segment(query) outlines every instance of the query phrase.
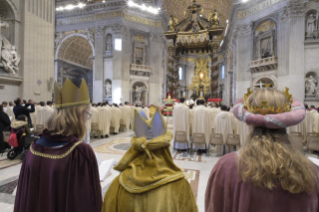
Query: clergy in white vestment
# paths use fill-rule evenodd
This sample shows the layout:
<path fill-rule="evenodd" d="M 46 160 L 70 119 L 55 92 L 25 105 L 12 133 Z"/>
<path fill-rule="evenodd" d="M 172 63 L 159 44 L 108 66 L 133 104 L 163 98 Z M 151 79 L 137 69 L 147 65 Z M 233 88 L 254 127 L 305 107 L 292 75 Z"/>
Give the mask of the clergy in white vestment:
<path fill-rule="evenodd" d="M 44 102 L 40 102 L 40 107 L 38 104 L 37 109 L 37 114 L 36 121 L 37 125 L 42 125 L 44 128 L 44 119 L 43 112 L 45 105 L 45 103 Z"/>
<path fill-rule="evenodd" d="M 121 111 L 116 104 L 111 107 L 112 109 L 112 124 L 114 125 L 112 125 L 114 128 L 114 132 L 115 134 L 119 133 L 120 126 L 121 112 Z"/>
<path fill-rule="evenodd" d="M 145 114 L 148 120 L 149 118 L 150 120 L 150 111 L 148 107 L 144 106 L 142 109 Z"/>
<path fill-rule="evenodd" d="M 214 133 L 222 134 L 223 136 L 223 142 L 226 143 L 227 135 L 229 134 L 233 134 L 233 128 L 234 126 L 232 114 L 229 112 L 227 112 L 227 107 L 223 105 L 221 108 L 222 112 L 221 112 L 216 116 L 215 121 L 215 129 Z M 223 150 L 222 146 L 219 145 L 217 148 L 217 152 L 222 155 L 223 154 Z M 229 149 L 226 145 L 226 153 L 230 152 L 233 149 L 231 148 Z"/>
<path fill-rule="evenodd" d="M 175 140 L 175 135 L 176 131 L 183 131 L 186 133 L 187 139 L 187 143 L 179 143 L 175 142 L 175 144 L 173 148 L 178 149 L 186 149 L 190 148 L 189 134 L 190 126 L 190 111 L 188 107 L 184 104 L 185 100 L 185 98 L 181 98 L 179 103 L 176 105 L 175 106 L 173 110 L 173 135 Z"/>
<path fill-rule="evenodd" d="M 130 117 L 131 115 L 131 105 L 130 107 L 129 102 L 125 102 L 125 104 L 122 108 L 121 106 L 121 114 L 123 122 L 127 130 L 129 130 L 131 121 Z"/>
<path fill-rule="evenodd" d="M 92 106 L 91 105 L 90 112 L 92 114 L 91 121 L 91 126 L 93 123 L 98 124 L 99 124 L 99 113 L 96 107 Z M 93 136 L 95 136 L 94 134 Z"/>
<path fill-rule="evenodd" d="M 317 113 L 313 113 L 313 132 L 318 133 L 319 133 L 319 109 L 318 107 L 318 112 Z"/>
<path fill-rule="evenodd" d="M 211 118 L 209 109 L 204 106 L 205 102 L 205 100 L 203 100 L 199 99 L 198 101 L 197 99 L 197 107 L 195 107 L 194 112 L 192 127 L 192 133 L 194 136 L 194 133 L 204 133 L 205 135 L 206 146 L 208 149 L 211 133 L 211 128 L 212 130 L 211 123 Z M 205 146 L 203 145 L 201 146 L 197 145 L 192 147 L 195 149 L 205 149 Z"/>
<path fill-rule="evenodd" d="M 213 107 L 209 109 L 211 114 L 211 125 L 212 129 L 215 129 L 215 122 L 216 116 L 222 111 L 216 107 Z"/>
<path fill-rule="evenodd" d="M 106 136 L 110 135 L 110 131 L 112 115 L 112 111 L 108 105 L 106 104 L 108 103 L 103 103 L 102 107 L 98 108 L 99 114 L 99 127 L 103 136 Z"/>
<path fill-rule="evenodd" d="M 236 118 L 234 119 L 235 127 L 234 132 L 235 134 L 239 134 L 240 138 L 240 142 L 241 146 L 245 145 L 245 143 L 248 139 L 250 134 L 253 130 L 254 129 L 253 126 L 250 126 L 248 125 L 244 122 L 242 122 Z"/>
<path fill-rule="evenodd" d="M 51 101 L 47 101 L 47 105 L 44 107 L 42 111 L 44 123 L 44 127 L 46 130 L 47 126 L 47 122 L 54 112 L 54 108 L 53 110 L 52 105 L 53 103 Z"/>

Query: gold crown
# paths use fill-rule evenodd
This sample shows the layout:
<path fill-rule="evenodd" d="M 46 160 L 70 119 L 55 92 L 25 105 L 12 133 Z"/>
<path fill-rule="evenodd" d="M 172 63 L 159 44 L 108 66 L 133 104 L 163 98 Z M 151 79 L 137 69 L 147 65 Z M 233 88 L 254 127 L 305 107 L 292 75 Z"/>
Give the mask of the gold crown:
<path fill-rule="evenodd" d="M 292 96 L 289 92 L 289 88 L 286 87 L 286 88 L 283 92 L 287 99 L 287 102 L 284 108 L 278 108 L 276 111 L 274 106 L 270 106 L 268 105 L 268 101 L 261 101 L 261 106 L 250 106 L 248 102 L 248 98 L 253 94 L 253 90 L 252 92 L 249 87 L 247 90 L 247 93 L 245 94 L 243 99 L 245 108 L 250 112 L 256 114 L 266 115 L 267 114 L 277 114 L 285 112 L 289 112 L 291 110 L 291 106 L 293 102 L 293 100 Z"/>
<path fill-rule="evenodd" d="M 64 83 L 62 90 L 56 81 L 54 88 L 55 106 L 55 107 L 59 109 L 62 108 L 76 106 L 88 104 L 90 103 L 90 100 L 88 87 L 86 82 L 83 77 L 82 80 L 80 88 L 77 87 L 71 80 L 67 78 Z"/>

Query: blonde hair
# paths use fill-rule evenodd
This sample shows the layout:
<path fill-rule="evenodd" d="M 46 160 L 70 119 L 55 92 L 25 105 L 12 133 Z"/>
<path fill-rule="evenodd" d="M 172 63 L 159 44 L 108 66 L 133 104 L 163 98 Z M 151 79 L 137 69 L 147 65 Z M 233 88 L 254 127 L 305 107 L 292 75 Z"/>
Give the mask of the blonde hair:
<path fill-rule="evenodd" d="M 60 109 L 56 109 L 52 115 L 47 122 L 48 130 L 54 133 L 55 134 L 66 136 L 74 135 L 79 138 L 81 139 L 86 137 L 87 136 L 87 132 L 85 116 L 85 111 L 89 111 L 90 109 L 90 104 L 86 105 L 83 105 L 65 108 Z"/>
<path fill-rule="evenodd" d="M 253 185 L 258 186 L 265 187 L 271 190 L 278 184 L 280 185 L 282 189 L 290 192 L 291 193 L 298 193 L 305 192 L 310 193 L 315 190 L 318 191 L 318 174 L 313 163 L 309 159 L 304 156 L 302 152 L 295 147 L 295 144 L 290 141 L 285 129 L 271 129 L 260 127 L 255 127 L 248 140 L 242 148 L 239 154 L 239 175 L 244 182 L 249 180 Z M 276 109 L 285 105 L 287 100 L 284 94 L 277 90 L 266 88 L 268 89 L 261 89 L 251 95 L 248 100 L 250 105 L 255 106 L 261 106 L 260 101 L 268 101 L 269 106 L 274 106 Z"/>

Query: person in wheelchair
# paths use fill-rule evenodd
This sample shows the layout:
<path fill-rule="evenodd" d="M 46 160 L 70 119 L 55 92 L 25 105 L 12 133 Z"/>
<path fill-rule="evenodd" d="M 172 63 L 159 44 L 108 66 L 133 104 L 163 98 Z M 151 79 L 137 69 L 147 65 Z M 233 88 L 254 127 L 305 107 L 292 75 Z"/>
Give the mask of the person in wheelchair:
<path fill-rule="evenodd" d="M 12 132 L 10 133 L 15 133 L 18 142 L 18 146 L 14 146 L 14 148 L 9 151 L 7 157 L 12 160 L 18 156 L 18 154 L 21 154 L 21 159 L 23 159 L 25 155 L 25 150 L 29 148 L 29 146 L 32 142 L 35 139 L 31 137 L 32 132 L 31 132 L 27 116 L 23 115 L 19 115 L 15 121 L 11 123 Z"/>
<path fill-rule="evenodd" d="M 20 130 L 24 131 L 25 135 L 23 136 L 27 136 L 32 134 L 31 129 L 30 131 L 30 127 L 29 125 L 27 116 L 23 115 L 19 115 L 15 121 L 11 123 L 11 128 L 16 131 L 22 129 Z"/>

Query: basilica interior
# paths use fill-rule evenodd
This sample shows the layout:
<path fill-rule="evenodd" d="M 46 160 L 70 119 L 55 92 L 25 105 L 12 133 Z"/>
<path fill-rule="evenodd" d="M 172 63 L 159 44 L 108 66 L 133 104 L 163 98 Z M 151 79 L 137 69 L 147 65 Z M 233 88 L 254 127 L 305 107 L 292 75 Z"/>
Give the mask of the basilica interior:
<path fill-rule="evenodd" d="M 53 100 L 55 81 L 61 88 L 67 78 L 80 82 L 84 78 L 87 83 L 91 102 L 95 104 L 105 102 L 119 105 L 127 102 L 133 106 L 152 106 L 165 107 L 167 98 L 178 99 L 184 97 L 187 102 L 193 102 L 202 97 L 207 101 L 216 99 L 222 104 L 230 107 L 250 89 L 254 91 L 267 87 L 283 90 L 287 87 L 294 98 L 309 105 L 319 106 L 319 2 L 311 0 L 125 0 L 0 0 L 0 102 L 10 102 L 18 97 L 36 102 Z M 204 212 L 205 191 L 210 172 L 220 157 L 202 154 L 193 156 L 172 149 L 173 160 L 183 171 L 192 188 L 199 211 Z M 13 211 L 17 183 L 21 166 L 21 160 L 7 160 L 6 153 L 0 156 L 0 212 Z M 93 138 L 90 145 L 102 160 L 113 159 L 119 161 L 130 145 L 130 138 L 135 134 L 131 129 L 102 139 Z M 119 173 L 113 169 L 109 177 L 100 184 L 104 195 L 112 181 Z M 166 113 L 169 127 L 173 124 Z"/>

